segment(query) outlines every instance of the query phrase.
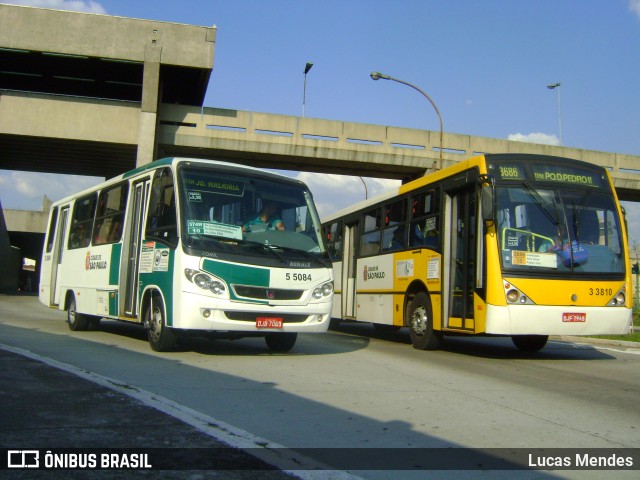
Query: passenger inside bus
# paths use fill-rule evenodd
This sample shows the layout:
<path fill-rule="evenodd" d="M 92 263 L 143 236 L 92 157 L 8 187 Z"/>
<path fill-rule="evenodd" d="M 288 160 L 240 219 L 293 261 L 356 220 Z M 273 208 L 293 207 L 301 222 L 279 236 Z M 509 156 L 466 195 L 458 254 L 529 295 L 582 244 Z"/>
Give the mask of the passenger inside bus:
<path fill-rule="evenodd" d="M 393 231 L 391 240 L 387 245 L 383 246 L 383 250 L 390 251 L 400 250 L 406 246 L 404 235 L 404 228 L 401 226 L 397 226 Z M 386 233 L 392 229 L 388 229 L 384 232 Z"/>
<path fill-rule="evenodd" d="M 74 230 L 71 236 L 70 243 L 70 248 L 78 248 L 87 246 L 89 243 L 89 237 L 86 232 L 84 223 L 78 223 L 74 228 Z"/>
<path fill-rule="evenodd" d="M 122 225 L 120 219 L 114 219 L 111 223 L 107 237 L 107 243 L 113 243 L 119 241 L 121 237 L 122 233 Z"/>

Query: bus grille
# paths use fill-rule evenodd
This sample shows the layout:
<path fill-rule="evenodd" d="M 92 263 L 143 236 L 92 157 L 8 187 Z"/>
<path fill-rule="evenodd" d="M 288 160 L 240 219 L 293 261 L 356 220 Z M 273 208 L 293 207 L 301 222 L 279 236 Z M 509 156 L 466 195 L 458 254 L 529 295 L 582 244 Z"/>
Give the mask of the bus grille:
<path fill-rule="evenodd" d="M 237 296 L 241 297 L 264 300 L 299 300 L 302 296 L 305 290 L 272 289 L 261 287 L 257 287 L 238 285 L 232 285 L 233 288 Z"/>
<path fill-rule="evenodd" d="M 254 312 L 252 312 L 225 311 L 225 316 L 230 320 L 238 321 L 255 322 L 258 316 L 265 316 Z M 278 314 L 273 316 L 281 317 L 283 319 L 283 323 L 301 323 L 307 320 L 308 316 L 300 314 Z"/>

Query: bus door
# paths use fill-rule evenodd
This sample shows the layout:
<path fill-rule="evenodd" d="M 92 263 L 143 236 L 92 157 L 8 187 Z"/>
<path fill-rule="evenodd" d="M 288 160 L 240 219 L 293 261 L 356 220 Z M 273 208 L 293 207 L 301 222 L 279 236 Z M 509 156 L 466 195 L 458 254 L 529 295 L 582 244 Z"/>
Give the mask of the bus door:
<path fill-rule="evenodd" d="M 451 328 L 467 330 L 474 330 L 474 291 L 476 283 L 477 221 L 477 204 L 475 188 L 470 188 L 446 196 L 447 223 L 445 243 L 445 261 L 449 259 L 448 266 L 443 285 L 449 285 L 445 290 L 446 297 L 443 304 L 447 311 L 442 325 L 446 328 Z"/>
<path fill-rule="evenodd" d="M 146 203 L 148 196 L 150 184 L 150 180 L 147 179 L 133 184 L 133 193 L 130 205 L 129 225 L 128 226 L 129 235 L 126 241 L 126 250 L 125 255 L 128 260 L 126 264 L 126 273 L 120 277 L 126 279 L 126 285 L 124 285 L 124 309 L 125 315 L 133 317 L 137 316 L 139 287 L 138 275 L 141 246 Z"/>
<path fill-rule="evenodd" d="M 358 232 L 358 223 L 345 224 L 345 228 L 343 244 L 344 248 L 343 256 L 341 309 L 342 313 L 342 318 L 355 318 L 356 314 L 356 256 L 358 241 L 357 242 Z"/>
<path fill-rule="evenodd" d="M 51 270 L 50 295 L 50 303 L 53 305 L 59 305 L 60 301 L 60 295 L 58 287 L 58 279 L 59 267 L 62 262 L 63 254 L 65 247 L 65 235 L 67 228 L 69 212 L 69 205 L 61 209 L 60 218 L 55 236 L 54 253 L 54 257 L 52 260 Z"/>

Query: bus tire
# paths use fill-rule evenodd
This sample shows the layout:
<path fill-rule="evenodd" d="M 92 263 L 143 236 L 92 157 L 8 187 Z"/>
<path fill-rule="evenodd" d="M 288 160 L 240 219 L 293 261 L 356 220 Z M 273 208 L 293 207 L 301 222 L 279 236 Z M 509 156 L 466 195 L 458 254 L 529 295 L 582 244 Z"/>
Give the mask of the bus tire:
<path fill-rule="evenodd" d="M 71 294 L 68 302 L 67 311 L 67 320 L 70 330 L 75 331 L 86 331 L 89 327 L 89 319 L 87 315 L 81 314 L 77 312 L 77 305 L 75 297 L 73 294 Z"/>
<path fill-rule="evenodd" d="M 522 351 L 527 352 L 533 352 L 541 350 L 546 344 L 548 340 L 548 335 L 515 335 L 511 337 L 513 342 L 516 347 Z"/>
<path fill-rule="evenodd" d="M 407 309 L 407 324 L 409 328 L 411 341 L 414 348 L 421 350 L 436 350 L 441 348 L 442 344 L 442 333 L 433 330 L 433 319 L 432 306 L 429 295 L 425 292 L 418 292 L 410 303 Z"/>
<path fill-rule="evenodd" d="M 147 307 L 145 315 L 148 327 L 148 340 L 153 351 L 161 352 L 168 351 L 174 347 L 177 341 L 177 337 L 170 327 L 166 326 L 166 317 L 163 304 L 160 296 L 152 296 L 152 300 Z"/>
<path fill-rule="evenodd" d="M 267 333 L 265 336 L 265 341 L 270 351 L 275 352 L 281 353 L 288 352 L 292 349 L 296 342 L 297 338 L 297 333 Z"/>

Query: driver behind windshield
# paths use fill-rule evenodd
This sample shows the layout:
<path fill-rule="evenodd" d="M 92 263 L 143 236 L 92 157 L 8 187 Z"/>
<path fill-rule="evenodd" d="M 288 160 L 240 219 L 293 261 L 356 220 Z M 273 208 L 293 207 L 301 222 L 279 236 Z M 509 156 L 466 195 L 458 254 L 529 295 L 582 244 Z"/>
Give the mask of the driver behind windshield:
<path fill-rule="evenodd" d="M 270 202 L 264 205 L 259 215 L 245 223 L 241 229 L 245 232 L 250 231 L 257 226 L 263 227 L 260 229 L 273 230 L 285 230 L 285 225 L 276 213 L 277 209 L 274 203 Z"/>

